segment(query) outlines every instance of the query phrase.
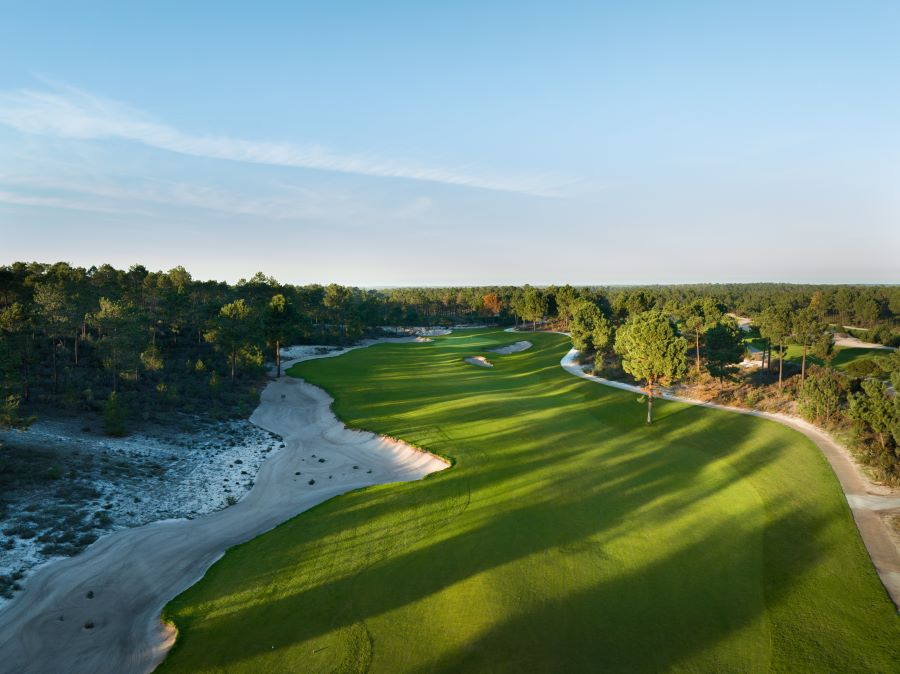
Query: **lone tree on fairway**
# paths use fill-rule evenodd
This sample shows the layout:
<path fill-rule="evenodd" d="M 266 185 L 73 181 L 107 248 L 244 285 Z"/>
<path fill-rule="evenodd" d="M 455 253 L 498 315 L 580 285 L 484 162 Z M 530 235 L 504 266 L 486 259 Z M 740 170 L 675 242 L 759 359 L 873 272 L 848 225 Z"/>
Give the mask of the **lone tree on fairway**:
<path fill-rule="evenodd" d="M 615 350 L 622 358 L 622 368 L 637 379 L 646 382 L 648 394 L 647 423 L 652 423 L 653 386 L 657 383 L 668 383 L 681 377 L 685 373 L 687 343 L 685 339 L 677 335 L 668 318 L 660 310 L 652 310 L 633 315 L 616 333 Z"/>

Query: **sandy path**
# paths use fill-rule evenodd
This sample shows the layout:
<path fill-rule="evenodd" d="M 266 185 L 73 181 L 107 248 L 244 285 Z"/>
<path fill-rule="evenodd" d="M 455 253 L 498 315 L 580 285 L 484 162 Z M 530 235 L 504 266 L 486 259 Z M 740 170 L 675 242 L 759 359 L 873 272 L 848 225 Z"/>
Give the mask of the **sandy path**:
<path fill-rule="evenodd" d="M 157 666 L 173 643 L 175 633 L 161 624 L 158 617 L 165 603 L 196 582 L 227 548 L 255 537 L 299 513 L 338 494 L 369 485 L 418 479 L 448 465 L 443 461 L 399 441 L 345 428 L 330 411 L 331 398 L 322 390 L 295 378 L 284 377 L 268 385 L 250 421 L 284 437 L 285 448 L 271 455 L 262 465 L 252 488 L 238 504 L 195 520 L 170 520 L 115 532 L 102 538 L 79 555 L 43 566 L 30 577 L 21 593 L 0 614 L 0 671 L 5 673 L 150 672 Z M 302 352 L 301 359 L 313 356 Z"/>
<path fill-rule="evenodd" d="M 865 477 L 853 460 L 849 452 L 827 433 L 802 419 L 783 414 L 738 408 L 681 397 L 662 392 L 659 397 L 670 400 L 766 418 L 777 422 L 803 433 L 817 445 L 826 457 L 840 483 L 863 540 L 878 574 L 896 607 L 900 610 L 900 550 L 885 521 L 880 517 L 879 513 L 900 508 L 900 492 L 873 483 Z M 575 361 L 578 351 L 572 348 L 559 363 L 566 371 L 578 377 L 627 391 L 644 393 L 641 387 L 608 380 L 585 373 Z"/>
<path fill-rule="evenodd" d="M 894 347 L 889 346 L 876 343 L 866 342 L 850 335 L 841 335 L 835 334 L 833 339 L 834 345 L 849 348 L 855 348 L 878 349 L 888 351 L 894 350 Z"/>

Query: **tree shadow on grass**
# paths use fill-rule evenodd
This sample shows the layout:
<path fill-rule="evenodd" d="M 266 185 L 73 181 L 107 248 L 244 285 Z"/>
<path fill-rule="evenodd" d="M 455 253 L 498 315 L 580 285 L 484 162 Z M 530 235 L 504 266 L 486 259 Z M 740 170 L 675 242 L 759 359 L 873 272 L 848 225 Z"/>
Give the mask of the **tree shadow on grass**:
<path fill-rule="evenodd" d="M 623 520 L 690 478 L 692 468 L 674 469 L 676 458 L 663 452 L 643 452 L 616 458 L 615 464 L 604 467 L 602 483 L 568 478 L 548 479 L 543 496 L 535 496 L 526 504 L 500 511 L 488 506 L 467 512 L 466 520 L 440 528 L 426 545 L 417 545 L 422 539 L 412 542 L 397 527 L 369 528 L 355 541 L 338 542 L 334 549 L 317 551 L 318 562 L 337 569 L 362 551 L 384 546 L 382 552 L 369 556 L 365 568 L 279 598 L 248 607 L 245 592 L 217 605 L 217 618 L 203 621 L 203 629 L 234 634 L 235 642 L 221 655 L 220 666 L 227 666 L 230 657 L 247 658 L 267 650 L 317 638 L 327 632 L 375 617 L 423 599 L 476 575 L 547 550 L 576 549 L 586 538 L 601 546 L 613 544 Z M 313 560 L 291 558 L 291 551 L 281 551 L 286 563 L 270 566 L 260 574 L 242 579 L 250 586 L 264 586 L 300 562 L 307 568 Z M 242 624 L 282 623 L 291 627 L 266 636 L 266 647 L 240 638 Z M 674 516 L 673 509 L 691 507 L 689 499 L 679 504 L 668 503 L 668 515 L 660 509 L 656 517 Z M 697 493 L 697 498 L 708 498 L 716 488 L 727 488 L 727 481 L 723 480 Z M 734 551 L 759 549 L 742 539 L 735 542 Z M 374 507 L 369 520 L 376 523 L 382 517 Z M 533 461 L 522 473 L 535 472 L 538 461 Z M 560 459 L 546 456 L 541 462 L 548 465 Z M 343 607 L 339 614 L 332 612 L 335 606 Z M 400 538 L 402 545 L 391 544 Z M 335 560 L 337 554 L 346 561 Z"/>
<path fill-rule="evenodd" d="M 369 623 L 481 576 L 520 564 L 520 583 L 537 583 L 572 569 L 564 565 L 569 556 L 589 581 L 535 589 L 536 603 L 496 594 L 488 601 L 512 602 L 504 622 L 487 626 L 465 644 L 446 651 L 425 668 L 450 671 L 495 669 L 655 671 L 683 663 L 686 669 L 741 669 L 720 646 L 749 632 L 768 636 L 769 609 L 781 605 L 803 609 L 793 590 L 832 553 L 832 540 L 823 534 L 841 516 L 852 526 L 836 491 L 822 503 L 793 498 L 766 484 L 770 465 L 783 460 L 794 436 L 781 432 L 772 437 L 758 419 L 671 403 L 661 404 L 656 424 L 642 425 L 632 395 L 568 377 L 555 364 L 530 373 L 538 382 L 524 386 L 497 378 L 496 392 L 508 394 L 508 403 L 487 408 L 478 395 L 441 414 L 440 403 L 453 393 L 450 386 L 433 396 L 397 400 L 396 411 L 435 404 L 430 422 L 397 434 L 458 457 L 458 465 L 423 482 L 375 488 L 338 498 L 229 553 L 208 580 L 173 603 L 191 605 L 193 595 L 211 602 L 216 611 L 205 617 L 179 616 L 186 641 L 209 633 L 225 638 L 208 662 L 212 667 L 250 666 L 256 657 Z M 730 489 L 751 489 L 769 492 L 736 516 L 714 512 L 680 541 L 661 543 L 656 551 L 623 558 L 622 541 L 632 541 L 634 531 L 697 517 L 696 507 Z M 785 619 L 772 628 L 797 630 L 797 661 L 776 661 L 781 669 L 796 669 L 808 654 L 822 616 L 810 615 L 805 628 Z M 831 634 L 825 649 L 834 662 L 852 649 L 852 635 Z M 616 440 L 584 448 L 585 418 L 592 431 Z M 391 654 L 378 650 L 385 640 L 374 633 L 374 662 L 389 670 Z M 558 425 L 551 433 L 543 416 L 549 398 Z M 499 412 L 507 424 L 479 426 Z M 746 653 L 768 661 L 768 645 Z M 712 425 L 729 441 L 717 443 Z M 264 638 L 249 626 L 266 625 Z M 510 372 L 506 378 L 527 376 L 527 372 Z M 403 422 L 383 420 L 395 430 Z M 654 545 L 637 536 L 636 545 Z M 545 379 L 558 389 L 548 393 Z"/>
<path fill-rule="evenodd" d="M 740 553 L 740 544 L 755 541 L 768 534 L 779 538 L 802 529 L 814 541 L 824 519 L 814 514 L 794 513 L 755 528 L 738 518 L 722 523 L 701 538 L 638 567 L 626 569 L 607 580 L 564 596 L 534 602 L 464 645 L 421 667 L 424 672 L 514 671 L 552 672 L 565 671 L 653 672 L 679 670 L 717 672 L 791 669 L 795 663 L 781 659 L 784 654 L 770 652 L 766 606 L 780 601 L 791 592 L 791 576 L 736 577 L 728 565 L 728 553 L 721 550 L 723 540 L 734 541 L 733 553 Z M 792 572 L 800 575 L 829 553 L 826 546 L 808 545 L 798 549 Z M 749 650 L 729 647 L 732 636 L 755 630 L 757 638 Z M 721 592 L 725 584 L 743 583 L 745 592 Z M 712 553 L 723 566 L 702 564 Z M 852 652 L 852 644 L 837 644 L 844 653 Z"/>

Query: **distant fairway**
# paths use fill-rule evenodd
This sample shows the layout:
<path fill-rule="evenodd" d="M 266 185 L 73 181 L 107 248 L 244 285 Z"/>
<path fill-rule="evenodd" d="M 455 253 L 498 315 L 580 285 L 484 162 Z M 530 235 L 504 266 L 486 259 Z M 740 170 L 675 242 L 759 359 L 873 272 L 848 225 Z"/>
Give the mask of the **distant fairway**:
<path fill-rule="evenodd" d="M 173 601 L 165 612 L 180 628 L 179 642 L 159 671 L 360 672 L 478 671 L 900 672 L 900 620 L 872 568 L 837 482 L 817 448 L 801 434 L 760 418 L 660 401 L 656 423 L 648 429 L 635 395 L 574 378 L 558 366 L 570 343 L 560 335 L 529 333 L 533 349 L 512 355 L 489 354 L 493 369 L 472 367 L 462 360 L 519 337 L 492 330 L 462 332 L 424 344 L 382 345 L 296 366 L 291 372 L 332 392 L 336 414 L 350 425 L 389 434 L 457 460 L 455 466 L 419 482 L 371 488 L 336 498 L 229 552 L 199 583 Z"/>
<path fill-rule="evenodd" d="M 887 356 L 891 354 L 890 350 L 866 347 L 855 347 L 837 346 L 834 350 L 834 357 L 831 362 L 831 366 L 844 371 L 850 363 L 860 360 Z M 802 360 L 802 346 L 795 344 L 788 344 L 784 353 L 785 360 L 800 364 Z M 743 340 L 754 348 L 761 350 L 765 348 L 765 340 L 757 338 Z M 823 361 L 808 351 L 806 361 L 808 366 L 812 364 L 823 365 Z M 772 347 L 773 361 L 773 367 L 777 372 L 778 345 Z"/>
<path fill-rule="evenodd" d="M 883 349 L 871 348 L 845 347 L 836 350 L 836 355 L 832 361 L 832 366 L 841 369 L 845 369 L 849 364 L 858 360 L 876 357 L 882 357 L 890 356 L 891 351 Z"/>

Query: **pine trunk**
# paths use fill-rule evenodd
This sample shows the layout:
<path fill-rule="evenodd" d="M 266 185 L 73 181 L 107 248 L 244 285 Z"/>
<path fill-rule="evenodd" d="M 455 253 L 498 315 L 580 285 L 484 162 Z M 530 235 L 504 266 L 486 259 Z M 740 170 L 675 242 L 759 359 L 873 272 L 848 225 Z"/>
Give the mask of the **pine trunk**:
<path fill-rule="evenodd" d="M 647 425 L 652 424 L 653 386 L 653 380 L 648 380 L 648 396 L 647 419 Z"/>
<path fill-rule="evenodd" d="M 779 389 L 783 388 L 782 387 L 783 362 L 783 344 L 779 344 L 779 377 L 778 381 Z"/>
<path fill-rule="evenodd" d="M 52 360 L 54 376 L 54 393 L 58 393 L 58 379 L 57 356 L 57 344 L 55 340 L 53 341 Z"/>
<path fill-rule="evenodd" d="M 696 340 L 695 344 L 696 352 L 696 369 L 698 376 L 700 373 L 700 359 L 699 340 L 700 334 L 698 330 L 695 334 Z"/>
<path fill-rule="evenodd" d="M 801 372 L 801 387 L 805 381 L 805 367 L 807 351 L 808 347 L 804 344 L 802 357 Z"/>
<path fill-rule="evenodd" d="M 275 346 L 275 354 L 277 373 L 276 378 L 280 378 L 281 374 L 281 368 L 280 345 L 280 341 L 276 339 Z"/>

